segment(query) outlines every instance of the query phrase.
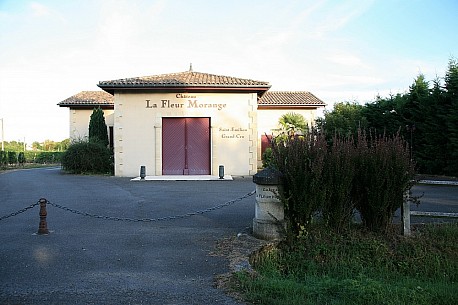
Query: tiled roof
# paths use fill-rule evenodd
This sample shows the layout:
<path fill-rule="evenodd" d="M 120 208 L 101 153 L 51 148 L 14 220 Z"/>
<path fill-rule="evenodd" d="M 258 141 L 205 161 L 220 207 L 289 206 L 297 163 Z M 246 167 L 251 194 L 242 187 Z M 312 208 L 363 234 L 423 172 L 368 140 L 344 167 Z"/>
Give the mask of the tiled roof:
<path fill-rule="evenodd" d="M 104 91 L 83 91 L 70 97 L 57 104 L 62 107 L 77 106 L 95 106 L 114 105 L 114 96 Z"/>
<path fill-rule="evenodd" d="M 306 91 L 267 91 L 258 101 L 258 106 L 290 106 L 294 107 L 305 106 L 311 106 L 315 107 L 326 106 L 326 104 L 311 93 Z"/>
<path fill-rule="evenodd" d="M 239 88 L 247 89 L 251 88 L 263 91 L 270 89 L 270 84 L 266 82 L 240 78 L 197 72 L 191 70 L 185 72 L 148 76 L 122 79 L 105 81 L 100 81 L 98 86 L 106 91 L 111 92 L 115 89 L 167 89 L 176 88 L 174 89 L 188 88 L 192 89 L 198 88 L 207 89 L 212 88 L 235 89 Z"/>

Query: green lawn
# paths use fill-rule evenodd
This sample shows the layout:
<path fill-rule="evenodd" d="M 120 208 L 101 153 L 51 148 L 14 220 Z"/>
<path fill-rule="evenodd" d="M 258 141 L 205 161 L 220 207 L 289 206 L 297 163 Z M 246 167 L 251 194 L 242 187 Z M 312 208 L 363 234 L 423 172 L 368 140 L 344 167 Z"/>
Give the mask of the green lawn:
<path fill-rule="evenodd" d="M 240 272 L 235 274 L 232 280 L 232 287 L 242 294 L 246 300 L 254 304 L 411 304 L 458 304 L 458 223 L 430 225 L 418 227 L 413 236 L 408 238 L 395 234 L 379 235 L 362 231 L 358 228 L 344 234 L 336 234 L 327 229 L 318 226 L 312 229 L 293 246 L 281 244 L 276 248 L 272 248 L 252 257 L 255 273 Z"/>

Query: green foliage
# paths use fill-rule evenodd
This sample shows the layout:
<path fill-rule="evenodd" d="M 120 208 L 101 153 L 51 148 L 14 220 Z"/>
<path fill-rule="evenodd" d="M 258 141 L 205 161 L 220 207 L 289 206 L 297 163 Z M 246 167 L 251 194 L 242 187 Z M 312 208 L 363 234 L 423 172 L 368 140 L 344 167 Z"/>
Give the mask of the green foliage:
<path fill-rule="evenodd" d="M 268 147 L 264 152 L 262 156 L 262 160 L 263 168 L 273 167 L 275 166 L 273 162 L 272 148 Z"/>
<path fill-rule="evenodd" d="M 313 214 L 318 210 L 323 201 L 324 192 L 317 192 L 316 190 L 320 189 L 324 180 L 324 154 L 326 151 L 326 143 L 323 137 L 318 137 L 316 142 L 312 133 L 307 133 L 306 135 L 297 137 L 284 137 L 278 138 L 272 141 L 272 151 L 275 167 L 283 174 L 284 182 L 280 195 L 284 204 L 285 216 L 288 226 L 288 238 L 291 239 L 298 236 L 303 226 L 308 226 L 311 222 Z"/>
<path fill-rule="evenodd" d="M 275 138 L 272 142 L 272 163 L 284 176 L 282 190 L 279 194 L 285 206 L 285 218 L 287 222 L 287 239 L 292 243 L 307 230 L 316 214 L 321 214 L 325 223 L 336 231 L 343 231 L 351 225 L 353 217 L 353 211 L 356 207 L 363 218 L 363 223 L 369 230 L 385 232 L 391 222 L 394 211 L 401 206 L 405 192 L 411 188 L 414 174 L 414 167 L 404 140 L 398 135 L 390 137 L 367 135 L 360 131 L 356 144 L 351 137 L 334 136 L 330 148 L 324 134 L 316 134 L 312 132 L 303 136 Z"/>
<path fill-rule="evenodd" d="M 449 62 L 448 70 L 445 77 L 444 103 L 447 108 L 447 112 L 445 116 L 448 135 L 448 142 L 446 147 L 449 154 L 445 171 L 446 173 L 458 176 L 458 101 L 458 61 L 452 58 Z"/>
<path fill-rule="evenodd" d="M 284 114 L 280 117 L 279 121 L 282 131 L 286 134 L 290 136 L 293 136 L 297 134 L 303 134 L 308 130 L 308 126 L 306 121 L 304 117 L 300 114 L 292 112 Z"/>
<path fill-rule="evenodd" d="M 8 162 L 8 153 L 5 151 L 0 151 L 0 165 L 3 169 L 4 168 L 7 166 Z"/>
<path fill-rule="evenodd" d="M 354 199 L 352 196 L 352 189 L 355 183 L 357 155 L 355 144 L 352 137 L 348 138 L 334 136 L 332 143 L 332 147 L 326 151 L 325 166 L 325 176 L 322 187 L 317 192 L 325 191 L 326 195 L 325 200 L 321 208 L 324 221 L 328 226 L 339 232 L 343 231 L 349 228 L 352 223 L 354 207 Z"/>
<path fill-rule="evenodd" d="M 360 128 L 376 135 L 394 135 L 399 133 L 408 141 L 412 157 L 415 161 L 419 173 L 430 174 L 458 176 L 458 111 L 458 60 L 451 58 L 445 77 L 436 79 L 431 82 L 427 81 L 424 75 L 420 74 L 416 77 L 406 93 L 394 95 L 384 98 L 379 96 L 372 102 L 362 105 L 354 103 L 337 103 L 332 112 L 326 111 L 324 117 L 317 120 L 317 128 L 326 133 L 329 142 L 335 133 L 342 135 L 356 135 L 356 130 Z"/>
<path fill-rule="evenodd" d="M 98 142 L 107 147 L 109 143 L 108 136 L 107 126 L 105 122 L 104 113 L 102 109 L 99 107 L 94 109 L 91 115 L 89 125 L 89 142 Z"/>
<path fill-rule="evenodd" d="M 46 164 L 56 164 L 61 162 L 61 158 L 64 152 L 53 152 L 33 151 L 25 151 L 24 154 L 25 162 L 29 163 Z"/>
<path fill-rule="evenodd" d="M 442 304 L 447 305 L 456 304 L 458 272 L 458 223 L 431 225 L 422 227 L 409 239 L 388 235 L 382 235 L 370 233 L 355 228 L 343 234 L 330 231 L 326 227 L 314 226 L 307 235 L 292 247 L 286 244 L 281 244 L 276 248 L 267 248 L 251 257 L 251 262 L 257 272 L 250 274 L 243 272 L 237 273 L 234 282 L 234 287 L 243 294 L 246 300 L 259 304 L 392 304 Z"/>
<path fill-rule="evenodd" d="M 4 150 L 7 151 L 13 151 L 17 152 L 25 150 L 24 149 L 24 142 L 16 141 L 5 141 L 4 144 Z"/>
<path fill-rule="evenodd" d="M 63 169 L 71 173 L 78 174 L 113 174 L 114 171 L 113 166 L 113 155 L 111 150 L 104 145 L 98 142 L 88 142 L 82 141 L 71 144 L 67 151 L 63 154 L 61 162 Z"/>
<path fill-rule="evenodd" d="M 360 131 L 358 138 L 356 149 L 358 154 L 356 159 L 356 173 L 353 188 L 353 198 L 356 207 L 360 213 L 364 224 L 369 230 L 373 231 L 386 232 L 396 210 L 401 207 L 403 202 L 405 193 L 410 190 L 413 184 L 414 172 L 414 165 L 410 160 L 409 151 L 406 146 L 405 142 L 398 134 L 392 137 L 367 135 Z"/>
<path fill-rule="evenodd" d="M 321 132 L 325 132 L 329 140 L 334 134 L 338 134 L 343 136 L 347 136 L 356 135 L 358 128 L 366 128 L 367 124 L 367 120 L 364 115 L 363 110 L 363 106 L 356 103 L 344 102 L 346 103 L 338 103 L 334 105 L 334 110 L 330 112 L 326 110 L 324 114 L 324 119 L 317 119 L 317 127 Z"/>
<path fill-rule="evenodd" d="M 13 165 L 17 163 L 17 153 L 14 151 L 9 151 L 7 152 L 8 158 L 8 163 L 11 165 Z"/>
<path fill-rule="evenodd" d="M 53 164 L 60 163 L 63 155 L 65 154 L 62 152 L 39 152 L 34 160 L 34 163 L 45 164 Z"/>
<path fill-rule="evenodd" d="M 18 163 L 22 166 L 24 165 L 25 161 L 26 161 L 24 152 L 19 152 L 18 157 Z"/>

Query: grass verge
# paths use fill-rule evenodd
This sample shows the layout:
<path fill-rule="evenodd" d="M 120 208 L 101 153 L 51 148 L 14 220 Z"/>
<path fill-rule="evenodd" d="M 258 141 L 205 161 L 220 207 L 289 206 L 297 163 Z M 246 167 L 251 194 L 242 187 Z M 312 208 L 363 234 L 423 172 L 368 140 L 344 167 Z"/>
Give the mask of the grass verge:
<path fill-rule="evenodd" d="M 382 236 L 356 229 L 343 234 L 336 234 L 323 227 L 315 227 L 298 239 L 294 245 L 281 244 L 277 247 L 262 251 L 251 257 L 256 273 L 237 272 L 232 279 L 232 287 L 244 296 L 245 300 L 254 304 L 432 304 L 458 304 L 458 223 L 434 224 L 417 227 L 413 237 L 407 238 L 393 234 Z"/>

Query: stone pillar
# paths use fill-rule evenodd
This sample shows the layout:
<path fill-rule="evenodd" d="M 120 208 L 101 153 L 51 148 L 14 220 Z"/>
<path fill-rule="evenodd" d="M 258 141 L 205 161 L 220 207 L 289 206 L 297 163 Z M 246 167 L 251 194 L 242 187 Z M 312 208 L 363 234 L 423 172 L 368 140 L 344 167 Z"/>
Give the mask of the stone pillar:
<path fill-rule="evenodd" d="M 279 187 L 281 187 L 281 178 L 282 174 L 278 171 L 267 167 L 253 176 L 253 181 L 256 185 L 256 194 L 255 217 L 253 220 L 253 235 L 258 238 L 265 240 L 270 240 L 281 239 L 285 230 L 284 211 L 283 203 L 278 198 Z"/>

